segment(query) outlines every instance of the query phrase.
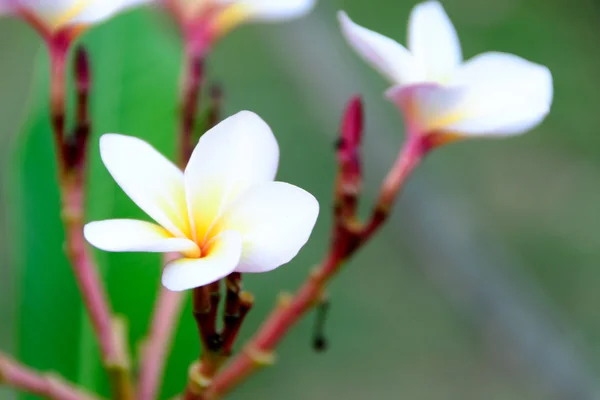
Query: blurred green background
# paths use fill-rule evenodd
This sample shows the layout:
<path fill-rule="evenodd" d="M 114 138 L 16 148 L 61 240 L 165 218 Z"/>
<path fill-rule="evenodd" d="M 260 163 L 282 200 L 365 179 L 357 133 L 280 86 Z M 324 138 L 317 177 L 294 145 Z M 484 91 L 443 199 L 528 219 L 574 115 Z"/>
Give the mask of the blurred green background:
<path fill-rule="evenodd" d="M 555 79 L 555 100 L 551 114 L 544 124 L 523 137 L 499 141 L 473 141 L 450 146 L 431 155 L 413 177 L 389 224 L 331 286 L 332 308 L 326 331 L 332 344 L 325 354 L 315 354 L 310 347 L 312 315 L 291 333 L 279 350 L 279 363 L 248 382 L 234 394 L 233 399 L 474 399 L 600 399 L 600 180 L 599 53 L 597 43 L 600 8 L 594 0 L 447 0 L 443 2 L 459 33 L 466 58 L 487 50 L 509 51 L 550 67 Z M 313 15 L 293 23 L 242 27 L 222 41 L 209 61 L 210 78 L 225 85 L 227 116 L 244 108 L 258 112 L 272 127 L 283 151 L 279 178 L 309 190 L 320 200 L 323 211 L 312 240 L 291 264 L 272 273 L 247 277 L 245 286 L 257 296 L 257 305 L 244 327 L 243 337 L 250 335 L 271 307 L 280 290 L 294 290 L 327 247 L 335 166 L 333 146 L 342 107 L 352 93 L 365 94 L 368 131 L 364 152 L 367 174 L 365 212 L 402 141 L 402 118 L 381 95 L 387 84 L 348 49 L 339 32 L 334 12 L 344 8 L 358 23 L 405 42 L 406 20 L 414 2 L 393 0 L 322 0 Z M 94 341 L 64 255 L 47 107 L 47 58 L 36 35 L 20 21 L 0 20 L 0 307 L 0 348 L 34 367 L 58 372 L 70 379 L 106 394 L 106 384 Z M 181 45 L 166 18 L 156 11 L 133 11 L 93 29 L 83 39 L 91 54 L 95 77 L 92 104 L 94 131 L 87 220 L 143 216 L 118 188 L 99 161 L 97 139 L 105 131 L 140 136 L 171 156 L 174 152 Z M 146 330 L 160 275 L 157 255 L 111 255 L 96 251 L 115 311 L 129 317 L 134 350 Z M 189 305 L 179 326 L 174 350 L 170 358 L 161 398 L 170 398 L 184 387 L 187 367 L 199 352 Z M 3 390 L 0 399 L 10 399 L 16 394 Z"/>

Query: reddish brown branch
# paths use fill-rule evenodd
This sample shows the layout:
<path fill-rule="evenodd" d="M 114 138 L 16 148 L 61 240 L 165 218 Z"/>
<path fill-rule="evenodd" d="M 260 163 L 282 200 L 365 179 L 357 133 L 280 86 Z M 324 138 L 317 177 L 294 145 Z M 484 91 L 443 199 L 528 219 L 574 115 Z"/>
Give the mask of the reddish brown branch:
<path fill-rule="evenodd" d="M 340 166 L 336 188 L 336 209 L 331 249 L 322 263 L 317 266 L 294 296 L 284 296 L 241 353 L 234 357 L 230 364 L 214 377 L 210 386 L 203 392 L 186 400 L 200 400 L 217 399 L 230 391 L 255 371 L 274 362 L 274 349 L 293 326 L 313 307 L 320 302 L 328 281 L 333 278 L 347 260 L 372 237 L 386 219 L 393 202 L 403 186 L 411 172 L 416 166 L 427 149 L 421 137 L 409 133 L 407 141 L 394 166 L 384 181 L 379 198 L 370 221 L 363 225 L 359 225 L 355 214 L 358 192 L 357 184 L 360 180 L 360 160 L 358 154 L 358 148 L 362 131 L 362 106 L 359 99 L 354 98 L 350 103 L 343 122 L 342 140 L 338 149 L 338 155 Z"/>
<path fill-rule="evenodd" d="M 174 333 L 183 307 L 185 296 L 185 292 L 172 292 L 162 286 L 161 287 L 155 307 L 150 329 L 147 340 L 141 345 L 141 363 L 138 386 L 138 398 L 141 400 L 151 400 L 156 398 L 158 393 L 165 366 L 165 359 L 170 348 Z M 179 256 L 176 254 L 170 254 L 165 257 L 165 263 Z"/>
<path fill-rule="evenodd" d="M 91 129 L 89 118 L 89 94 L 91 86 L 91 79 L 89 62 L 87 53 L 83 47 L 78 47 L 76 52 L 75 63 L 76 103 L 76 109 L 74 129 L 71 135 L 63 140 L 65 167 L 68 171 L 78 171 L 81 176 L 85 170 L 86 165 L 87 147 L 89 140 Z"/>
<path fill-rule="evenodd" d="M 337 145 L 337 154 L 339 166 L 339 171 L 335 186 L 335 198 L 334 213 L 337 224 L 349 224 L 356 215 L 356 211 L 362 183 L 362 169 L 360 155 L 360 147 L 362 140 L 364 125 L 363 108 L 361 99 L 358 95 L 350 100 L 342 123 L 340 139 Z"/>
<path fill-rule="evenodd" d="M 222 334 L 223 344 L 222 352 L 225 357 L 229 357 L 232 353 L 235 342 L 247 315 L 248 315 L 254 304 L 254 298 L 251 293 L 242 291 L 237 295 L 238 299 L 236 303 L 236 310 L 235 314 L 224 314 L 224 329 Z"/>
<path fill-rule="evenodd" d="M 216 314 L 212 312 L 211 297 L 211 288 L 208 286 L 193 289 L 193 314 L 196 321 L 199 337 L 204 349 L 209 351 L 218 349 L 220 345 L 213 317 Z"/>
<path fill-rule="evenodd" d="M 49 374 L 40 374 L 8 358 L 0 353 L 0 385 L 4 385 L 38 396 L 55 400 L 98 400 L 98 398 L 76 387 L 72 384 L 65 382 L 59 378 Z"/>
<path fill-rule="evenodd" d="M 107 294 L 83 236 L 83 222 L 85 207 L 86 155 L 90 128 L 87 113 L 87 102 L 90 85 L 90 72 L 87 57 L 83 50 L 79 50 L 75 62 L 76 83 L 78 92 L 77 119 L 76 123 L 77 131 L 68 138 L 65 131 L 66 123 L 66 89 L 65 85 L 66 63 L 70 42 L 68 36 L 57 35 L 48 40 L 51 63 L 51 91 L 50 106 L 59 173 L 59 183 L 62 205 L 62 218 L 65 229 L 65 250 L 73 271 L 84 305 L 89 317 L 99 344 L 104 365 L 110 377 L 116 398 L 120 400 L 129 400 L 133 398 L 133 386 L 130 376 L 130 368 L 126 348 L 127 338 L 121 337 L 122 331 L 114 328 Z"/>
<path fill-rule="evenodd" d="M 240 314 L 240 294 L 242 290 L 242 277 L 240 273 L 233 273 L 225 278 L 226 287 L 225 306 L 223 316 L 223 338 L 228 340 Z"/>
<path fill-rule="evenodd" d="M 193 46 L 186 46 L 185 58 L 184 62 L 185 68 L 183 74 L 182 92 L 181 129 L 179 137 L 180 143 L 180 157 L 187 162 L 193 149 L 192 139 L 198 113 L 199 102 L 204 76 L 204 56 L 194 50 Z"/>
<path fill-rule="evenodd" d="M 66 231 L 66 249 L 67 255 L 72 264 L 73 270 L 86 308 L 98 339 L 105 363 L 121 357 L 117 354 L 113 337 L 111 316 L 107 303 L 107 297 L 95 264 L 93 262 L 83 235 L 83 224 L 82 220 L 84 207 L 84 197 L 83 188 L 74 179 L 62 184 L 63 204 L 63 220 Z"/>
<path fill-rule="evenodd" d="M 215 298 L 214 293 L 218 290 L 219 286 L 215 284 L 198 288 L 193 290 L 193 313 L 197 325 L 200 341 L 202 345 L 202 353 L 200 359 L 190 367 L 189 372 L 188 381 L 184 395 L 184 399 L 195 398 L 202 393 L 211 380 L 223 363 L 224 359 L 221 353 L 222 345 L 222 337 L 217 331 L 216 324 L 217 311 L 214 302 Z"/>
<path fill-rule="evenodd" d="M 50 76 L 50 115 L 54 137 L 55 144 L 59 169 L 59 174 L 63 177 L 66 173 L 65 146 L 66 128 L 66 81 L 65 77 L 66 73 L 66 61 L 68 54 L 68 48 L 64 48 L 59 45 L 55 45 L 50 42 L 49 47 L 51 75 Z"/>
<path fill-rule="evenodd" d="M 142 348 L 142 361 L 138 389 L 139 400 L 150 400 L 155 398 L 159 387 L 159 382 L 164 370 L 165 359 L 174 331 L 175 323 L 181 312 L 184 297 L 182 293 L 175 293 L 161 286 L 159 297 L 155 309 L 149 336 Z M 183 73 L 181 128 L 179 134 L 179 153 L 178 158 L 180 167 L 184 170 L 193 149 L 192 140 L 198 111 L 198 100 L 201 93 L 201 87 L 203 76 L 202 59 L 188 46 L 186 54 L 186 67 Z M 194 312 L 201 338 L 202 344 L 217 340 L 217 330 L 216 325 L 217 313 L 220 300 L 220 292 L 219 281 L 207 287 L 210 308 L 206 309 L 206 292 L 194 295 Z M 207 130 L 217 124 L 220 117 L 222 97 L 221 88 L 214 86 L 211 91 L 209 114 L 207 120 Z M 183 16 L 178 14 L 180 8 L 171 1 L 165 1 L 165 5 L 169 8 L 180 24 Z M 179 257 L 178 253 L 167 256 L 166 262 Z M 195 366 L 191 369 L 192 373 L 199 367 Z"/>
<path fill-rule="evenodd" d="M 149 336 L 147 341 L 142 345 L 141 356 L 141 367 L 138 388 L 138 396 L 140 400 L 151 400 L 156 398 L 162 376 L 164 371 L 166 355 L 170 347 L 178 318 L 181 312 L 184 296 L 182 292 L 172 292 L 165 288 L 161 288 L 155 309 Z"/>

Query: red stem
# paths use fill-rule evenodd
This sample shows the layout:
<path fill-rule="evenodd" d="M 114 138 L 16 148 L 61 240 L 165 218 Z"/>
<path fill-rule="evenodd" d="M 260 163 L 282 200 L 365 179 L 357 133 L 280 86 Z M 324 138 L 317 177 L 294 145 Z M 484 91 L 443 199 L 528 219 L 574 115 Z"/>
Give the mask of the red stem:
<path fill-rule="evenodd" d="M 40 374 L 8 358 L 0 353 L 0 383 L 34 395 L 55 400 L 97 400 L 96 397 L 81 390 L 69 383 L 64 382 L 58 378 L 45 374 Z"/>
<path fill-rule="evenodd" d="M 74 171 L 67 171 L 65 161 L 62 157 L 64 148 L 64 107 L 58 104 L 64 104 L 64 88 L 55 83 L 53 76 L 52 104 L 53 120 L 62 122 L 54 125 L 59 165 L 61 165 L 60 185 L 63 208 L 62 215 L 66 233 L 66 242 L 67 255 L 71 262 L 76 279 L 86 308 L 99 341 L 101 350 L 105 361 L 115 360 L 119 358 L 115 351 L 112 334 L 112 323 L 106 293 L 101 282 L 96 265 L 93 262 L 88 250 L 83 234 L 83 216 L 85 207 L 84 190 L 85 170 L 83 166 Z M 52 72 L 57 76 L 58 82 L 64 83 L 64 75 L 65 59 L 64 55 L 54 55 Z M 58 97 L 62 95 L 62 101 Z"/>
<path fill-rule="evenodd" d="M 233 389 L 246 378 L 261 367 L 269 365 L 274 360 L 273 351 L 288 332 L 312 307 L 318 304 L 321 299 L 327 283 L 350 257 L 370 239 L 386 220 L 393 202 L 411 173 L 428 149 L 423 137 L 410 133 L 408 139 L 392 169 L 384 181 L 378 201 L 370 221 L 358 229 L 354 226 L 344 224 L 340 217 L 336 218 L 331 250 L 325 259 L 314 271 L 292 298 L 284 299 L 265 321 L 247 345 L 244 351 L 236 356 L 221 372 L 216 375 L 207 390 L 195 397 L 186 400 L 206 400 L 219 398 Z"/>
<path fill-rule="evenodd" d="M 192 139 L 197 117 L 197 111 L 199 107 L 199 102 L 201 90 L 204 78 L 204 55 L 193 46 L 188 43 L 185 50 L 184 71 L 182 89 L 182 107 L 180 141 L 180 155 L 185 162 L 190 158 L 193 147 Z"/>
<path fill-rule="evenodd" d="M 113 328 L 113 322 L 107 294 L 99 275 L 98 269 L 89 252 L 83 233 L 83 223 L 85 202 L 86 165 L 83 164 L 87 150 L 87 144 L 83 139 L 79 150 L 82 164 L 70 164 L 69 159 L 69 146 L 65 131 L 66 111 L 66 61 L 72 38 L 70 31 L 56 33 L 48 42 L 51 64 L 51 85 L 50 102 L 51 114 L 59 172 L 59 183 L 62 205 L 62 218 L 65 229 L 65 248 L 86 310 L 98 341 L 104 365 L 110 376 L 116 399 L 130 400 L 134 394 L 130 378 L 128 356 L 125 346 L 119 344 L 128 342 L 123 338 L 118 336 Z M 85 96 L 78 96 L 78 101 L 87 101 L 88 81 L 86 87 L 78 88 L 85 92 Z M 82 109 L 87 104 L 78 104 L 80 117 L 84 117 Z M 89 132 L 89 124 L 85 127 Z"/>
<path fill-rule="evenodd" d="M 49 47 L 51 75 L 50 84 L 50 112 L 58 162 L 59 160 L 59 172 L 62 180 L 66 171 L 65 148 L 65 122 L 66 118 L 65 103 L 66 97 L 65 93 L 66 85 L 65 79 L 66 69 L 67 49 L 60 46 L 55 45 L 50 42 Z"/>
<path fill-rule="evenodd" d="M 254 303 L 254 297 L 248 292 L 241 292 L 237 294 L 236 307 L 236 314 L 224 314 L 224 328 L 222 333 L 223 343 L 222 354 L 228 358 L 232 353 L 233 347 L 246 317 L 252 308 Z"/>
<path fill-rule="evenodd" d="M 138 392 L 138 396 L 139 400 L 151 400 L 156 398 L 158 393 L 161 378 L 164 372 L 166 356 L 172 342 L 177 323 L 183 307 L 184 293 L 178 292 L 172 292 L 162 286 L 161 288 L 155 308 L 148 339 L 143 345 L 142 349 L 141 368 L 139 377 Z"/>

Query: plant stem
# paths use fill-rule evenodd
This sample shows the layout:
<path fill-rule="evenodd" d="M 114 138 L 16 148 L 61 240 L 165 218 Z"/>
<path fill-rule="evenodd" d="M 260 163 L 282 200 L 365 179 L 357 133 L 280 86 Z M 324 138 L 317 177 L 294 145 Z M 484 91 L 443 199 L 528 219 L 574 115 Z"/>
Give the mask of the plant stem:
<path fill-rule="evenodd" d="M 128 341 L 115 331 L 106 292 L 99 275 L 98 269 L 89 251 L 83 236 L 83 222 L 85 206 L 86 161 L 87 139 L 90 127 L 87 118 L 87 113 L 82 109 L 87 108 L 87 104 L 78 104 L 78 127 L 81 131 L 75 133 L 75 142 L 69 142 L 66 136 L 65 127 L 66 116 L 65 112 L 66 97 L 65 86 L 66 64 L 69 46 L 61 41 L 49 43 L 51 66 L 51 115 L 59 172 L 59 185 L 62 203 L 62 218 L 65 229 L 65 250 L 73 271 L 85 308 L 90 319 L 99 344 L 104 366 L 111 380 L 115 398 L 119 400 L 133 400 L 133 387 L 125 345 Z M 87 102 L 89 87 L 89 76 L 78 76 L 78 102 Z M 86 64 L 85 68 L 76 68 L 78 73 L 89 74 Z M 78 154 L 73 159 L 72 154 Z"/>
<path fill-rule="evenodd" d="M 188 381 L 183 399 L 192 399 L 202 394 L 223 363 L 225 359 L 221 353 L 222 345 L 222 340 L 221 336 L 216 329 L 216 311 L 211 301 L 214 293 L 219 287 L 218 283 L 193 289 L 193 312 L 197 325 L 200 341 L 202 345 L 202 354 L 198 362 L 196 362 L 189 368 Z"/>
<path fill-rule="evenodd" d="M 189 159 L 193 149 L 192 139 L 198 113 L 200 95 L 204 78 L 204 57 L 202 53 L 196 50 L 194 46 L 190 45 L 186 45 L 184 62 L 185 68 L 183 74 L 182 93 L 181 97 L 182 101 L 181 118 L 181 129 L 179 137 L 180 143 L 180 155 L 186 164 Z"/>
<path fill-rule="evenodd" d="M 191 397 L 186 400 L 211 400 L 219 398 L 233 389 L 246 378 L 262 367 L 271 365 L 275 359 L 273 352 L 278 344 L 293 326 L 309 311 L 321 301 L 327 284 L 336 274 L 350 257 L 370 239 L 386 220 L 393 203 L 410 175 L 428 149 L 421 137 L 409 132 L 408 138 L 394 165 L 385 180 L 380 193 L 378 202 L 370 219 L 366 224 L 358 226 L 352 221 L 356 218 L 347 219 L 344 212 L 336 213 L 332 243 L 331 248 L 324 260 L 316 267 L 294 296 L 285 296 L 280 299 L 279 303 L 246 346 L 243 352 L 234 357 L 230 364 L 214 377 L 210 386 L 197 397 Z M 348 201 L 346 192 L 335 189 L 338 196 L 342 196 L 339 200 L 355 209 L 355 200 Z M 337 185 L 344 185 L 344 164 L 340 158 L 340 170 Z M 351 176 L 352 184 L 357 182 L 356 176 Z"/>
<path fill-rule="evenodd" d="M 12 360 L 0 353 L 0 384 L 9 386 L 34 395 L 47 398 L 54 400 L 99 400 L 96 396 L 85 392 L 76 387 L 72 384 L 65 382 L 59 378 L 49 374 L 40 374 Z"/>
<path fill-rule="evenodd" d="M 173 292 L 161 286 L 157 302 L 155 306 L 154 313 L 148 338 L 142 345 L 141 354 L 141 367 L 138 386 L 138 396 L 139 400 L 151 400 L 156 398 L 158 393 L 159 387 L 165 366 L 165 359 L 171 344 L 178 320 L 182 310 L 185 297 L 184 293 L 178 292 Z M 164 258 L 176 258 L 176 255 L 170 255 Z"/>
<path fill-rule="evenodd" d="M 161 286 L 159 296 L 156 305 L 148 339 L 143 345 L 142 352 L 142 363 L 138 387 L 140 400 L 152 400 L 156 397 L 160 381 L 165 365 L 165 357 L 173 335 L 175 323 L 181 313 L 184 297 L 182 293 L 172 292 Z M 200 96 L 204 77 L 204 60 L 202 55 L 192 44 L 186 44 L 184 58 L 184 69 L 182 75 L 181 98 L 181 116 L 180 129 L 178 137 L 179 142 L 178 161 L 180 168 L 184 169 L 193 151 L 193 133 L 195 128 Z M 165 1 L 165 5 L 173 14 L 178 24 L 183 25 L 183 18 L 177 5 L 172 1 Z M 215 113 L 215 124 L 218 117 L 218 109 Z M 177 258 L 177 255 L 173 254 L 166 258 Z"/>

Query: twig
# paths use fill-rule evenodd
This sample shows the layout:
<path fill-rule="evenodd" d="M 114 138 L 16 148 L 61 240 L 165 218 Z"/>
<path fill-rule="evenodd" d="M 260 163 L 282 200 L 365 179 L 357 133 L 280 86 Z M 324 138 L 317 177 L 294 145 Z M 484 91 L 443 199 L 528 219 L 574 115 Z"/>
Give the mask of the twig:
<path fill-rule="evenodd" d="M 122 318 L 113 318 L 113 338 L 116 348 L 116 354 L 118 354 L 119 358 L 110 363 L 105 363 L 105 368 L 108 370 L 114 395 L 119 400 L 133 400 L 136 398 L 135 393 L 135 388 L 133 384 L 131 370 L 131 362 L 128 343 L 128 328 L 126 320 Z"/>
<path fill-rule="evenodd" d="M 238 309 L 235 315 L 224 315 L 225 328 L 222 334 L 223 340 L 223 347 L 222 352 L 225 357 L 229 357 L 232 353 L 235 342 L 247 315 L 248 315 L 254 304 L 254 296 L 248 292 L 243 291 L 239 293 Z"/>
<path fill-rule="evenodd" d="M 187 400 L 216 399 L 227 393 L 247 377 L 260 368 L 271 365 L 275 359 L 273 352 L 276 346 L 292 327 L 313 307 L 321 301 L 326 284 L 341 268 L 346 261 L 373 236 L 388 216 L 393 201 L 402 188 L 411 172 L 418 164 L 422 157 L 430 148 L 422 137 L 410 131 L 407 140 L 394 166 L 386 178 L 370 221 L 364 225 L 358 225 L 354 214 L 350 214 L 348 208 L 354 209 L 356 204 L 354 197 L 358 196 L 357 177 L 360 173 L 358 151 L 362 129 L 362 106 L 359 99 L 355 98 L 350 103 L 344 119 L 341 142 L 338 147 L 338 156 L 340 167 L 336 188 L 336 208 L 332 246 L 323 262 L 317 266 L 294 296 L 284 296 L 241 353 L 234 358 L 231 363 L 215 376 L 207 390 L 196 397 Z M 351 175 L 348 171 L 356 172 Z"/>
<path fill-rule="evenodd" d="M 50 374 L 40 374 L 10 359 L 6 356 L 0 353 L 0 384 L 9 386 L 30 394 L 55 400 L 98 400 L 97 397 L 82 390 L 69 383 L 65 382 L 61 379 Z"/>
<path fill-rule="evenodd" d="M 184 399 L 194 399 L 201 395 L 210 383 L 213 377 L 221 366 L 225 359 L 221 353 L 222 345 L 222 338 L 216 329 L 216 311 L 211 303 L 211 295 L 215 290 L 215 285 L 201 287 L 193 290 L 193 312 L 197 325 L 199 336 L 203 351 L 199 361 L 191 365 L 188 376 L 188 382 L 185 390 Z"/>
<path fill-rule="evenodd" d="M 177 324 L 180 315 L 183 307 L 185 297 L 183 292 L 173 292 L 161 286 L 155 307 L 150 329 L 147 340 L 142 344 L 141 351 L 141 367 L 139 376 L 138 391 L 138 398 L 141 400 L 151 400 L 156 398 L 160 383 L 164 372 L 166 355 L 170 347 Z M 177 255 L 171 254 L 164 258 L 168 261 L 177 257 Z"/>
<path fill-rule="evenodd" d="M 183 294 L 171 292 L 161 287 L 148 340 L 143 345 L 143 354 L 138 396 L 142 400 L 151 400 L 156 397 L 160 378 L 163 373 L 166 353 L 173 334 L 174 322 L 180 314 L 183 302 Z M 198 42 L 190 38 L 179 6 L 168 0 L 163 3 L 171 12 L 180 26 L 187 41 L 185 51 L 184 70 L 182 76 L 181 101 L 181 120 L 180 124 L 178 161 L 181 168 L 185 168 L 193 149 L 193 135 L 195 128 L 204 77 L 204 53 L 197 46 Z M 221 346 L 220 335 L 217 334 L 216 322 L 218 306 L 220 301 L 219 282 L 208 287 L 196 289 L 194 296 L 194 312 L 205 353 L 211 347 L 215 349 Z M 206 131 L 216 125 L 220 117 L 222 98 L 222 89 L 214 85 L 210 93 L 209 111 L 206 123 Z M 212 351 L 213 356 L 203 356 L 202 363 L 211 365 L 200 366 L 199 362 L 190 367 L 190 385 L 199 379 L 191 377 L 197 375 L 197 371 L 217 370 L 212 364 L 216 352 Z"/>
<path fill-rule="evenodd" d="M 418 265 L 425 268 L 425 278 L 433 280 L 444 296 L 456 305 L 458 311 L 473 323 L 474 331 L 485 336 L 493 332 L 496 341 L 492 342 L 494 349 L 510 348 L 511 352 L 495 351 L 496 363 L 508 363 L 516 368 L 521 377 L 547 389 L 548 399 L 600 399 L 600 390 L 596 373 L 586 357 L 585 343 L 573 342 L 572 328 L 556 310 L 555 304 L 539 293 L 544 292 L 528 275 L 521 260 L 512 253 L 500 238 L 481 233 L 477 214 L 481 210 L 464 195 L 456 197 L 452 190 L 438 190 L 426 179 L 420 179 L 403 201 L 406 206 L 402 219 L 396 212 L 389 221 L 394 235 L 409 241 L 404 248 L 414 250 Z M 295 88 L 321 126 L 333 111 L 331 106 L 340 103 L 349 86 L 370 87 L 358 69 L 346 66 L 343 57 L 331 59 L 332 68 L 318 75 L 305 73 L 308 61 L 337 47 L 337 28 L 321 15 L 316 15 L 308 21 L 306 29 L 286 31 L 283 35 L 262 37 L 267 52 L 278 54 L 286 49 L 295 48 L 281 62 L 279 66 L 285 74 L 296 76 Z M 371 153 L 379 159 L 371 161 L 370 175 L 381 171 L 383 156 L 389 155 L 393 140 L 381 138 L 371 145 Z M 398 119 L 380 110 L 373 110 L 376 130 L 392 132 L 398 129 Z M 323 94 L 320 102 L 311 102 L 314 91 Z M 379 90 L 369 90 L 368 95 L 380 96 Z M 498 345 L 498 338 L 507 340 Z M 465 242 L 464 237 L 472 238 Z"/>
<path fill-rule="evenodd" d="M 182 90 L 181 98 L 182 102 L 181 129 L 179 137 L 180 143 L 180 155 L 186 163 L 189 158 L 193 149 L 192 140 L 198 112 L 200 95 L 204 78 L 204 57 L 202 53 L 195 51 L 193 46 L 186 44 L 185 54 Z"/>
<path fill-rule="evenodd" d="M 225 305 L 223 315 L 223 330 L 222 334 L 224 342 L 229 342 L 236 329 L 236 325 L 239 323 L 240 315 L 240 294 L 242 291 L 242 277 L 240 273 L 233 273 L 225 278 L 226 288 Z"/>
<path fill-rule="evenodd" d="M 75 68 L 76 75 L 78 108 L 75 133 L 68 140 L 65 133 L 65 106 L 66 102 L 65 85 L 66 62 L 69 46 L 60 37 L 56 42 L 49 42 L 51 65 L 51 111 L 59 172 L 59 185 L 62 203 L 62 218 L 65 229 L 66 242 L 65 247 L 67 256 L 71 264 L 85 308 L 89 316 L 100 346 L 103 362 L 111 380 L 117 400 L 132 400 L 133 390 L 125 348 L 120 343 L 128 343 L 114 331 L 110 308 L 106 292 L 98 273 L 98 269 L 90 254 L 83 235 L 83 223 L 85 203 L 86 156 L 90 127 L 87 112 L 87 103 L 90 86 L 90 73 L 87 57 L 82 49 L 78 50 Z"/>
<path fill-rule="evenodd" d="M 203 350 L 199 360 L 190 366 L 188 380 L 185 391 L 184 398 L 194 398 L 206 388 L 215 374 L 223 364 L 227 356 L 223 351 L 224 347 L 223 337 L 217 328 L 217 316 L 221 298 L 219 281 L 207 286 L 194 289 L 193 294 L 193 310 Z M 202 29 L 202 22 L 197 26 L 183 26 L 182 30 L 185 41 L 185 69 L 183 74 L 181 127 L 179 139 L 180 143 L 180 160 L 182 167 L 187 163 L 193 149 L 192 140 L 199 108 L 199 101 L 204 81 L 204 64 L 207 47 L 201 32 L 194 29 Z M 209 129 L 215 126 L 220 118 L 222 105 L 223 95 L 221 87 L 214 84 L 210 89 L 208 107 L 205 126 Z M 229 335 L 227 340 L 234 340 L 237 333 L 232 331 L 233 336 Z"/>

